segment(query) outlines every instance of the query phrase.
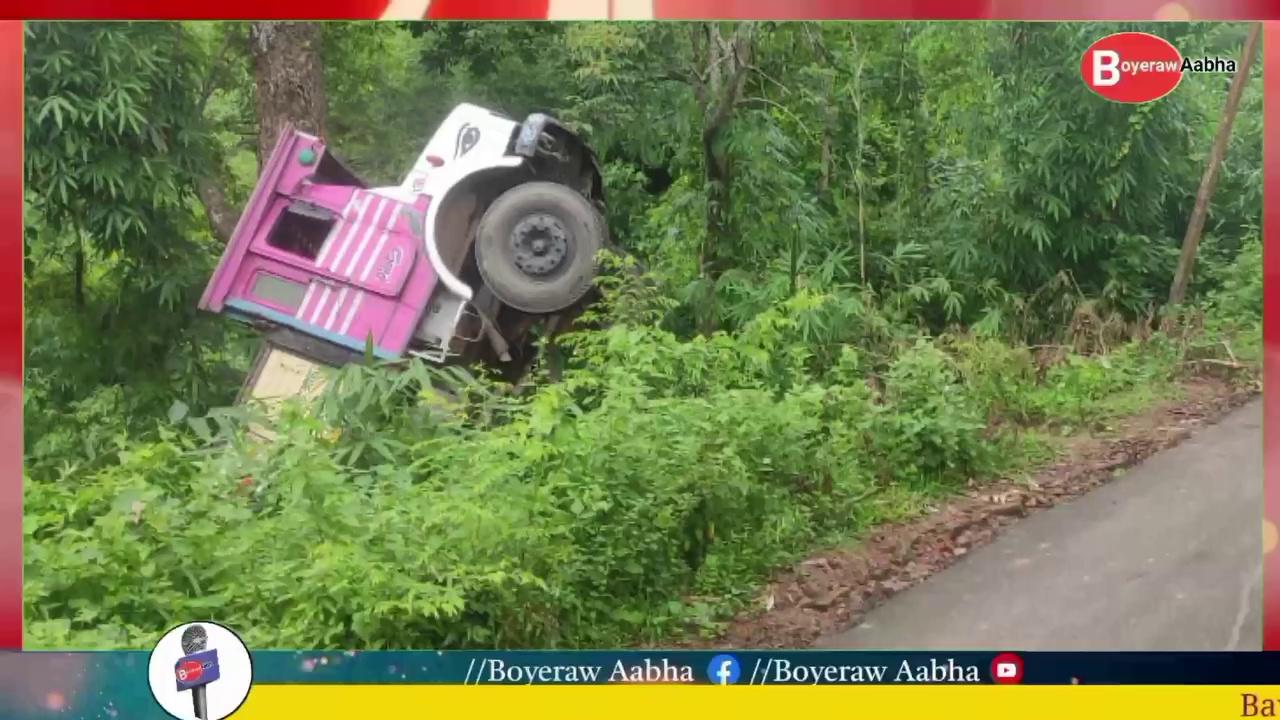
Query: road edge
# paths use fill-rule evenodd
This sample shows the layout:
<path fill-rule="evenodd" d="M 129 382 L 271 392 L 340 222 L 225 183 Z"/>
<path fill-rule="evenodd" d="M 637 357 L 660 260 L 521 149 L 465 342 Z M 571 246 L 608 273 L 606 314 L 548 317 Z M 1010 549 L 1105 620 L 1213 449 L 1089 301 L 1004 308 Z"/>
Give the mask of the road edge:
<path fill-rule="evenodd" d="M 1015 523 L 1031 515 L 1092 491 L 1157 453 L 1186 441 L 1197 431 L 1215 423 L 1261 394 L 1256 388 L 1237 388 L 1206 378 L 1192 378 L 1185 385 L 1188 397 L 1161 404 L 1117 422 L 1125 428 L 1110 437 L 1091 438 L 1058 458 L 1030 471 L 1031 482 L 996 480 L 944 501 L 936 511 L 902 522 L 880 526 L 854 546 L 820 552 L 773 576 L 765 586 L 756 607 L 740 614 L 714 639 L 686 639 L 679 647 L 714 648 L 807 648 L 823 637 L 847 630 L 880 604 L 950 566 L 975 549 L 987 545 Z"/>

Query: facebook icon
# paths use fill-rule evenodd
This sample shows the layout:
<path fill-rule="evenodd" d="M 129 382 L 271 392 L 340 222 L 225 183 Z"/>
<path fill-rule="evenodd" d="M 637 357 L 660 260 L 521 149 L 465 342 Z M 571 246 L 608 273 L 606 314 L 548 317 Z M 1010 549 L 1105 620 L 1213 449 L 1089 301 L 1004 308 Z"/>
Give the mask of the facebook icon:
<path fill-rule="evenodd" d="M 713 657 L 708 667 L 708 677 L 713 684 L 726 685 L 736 683 L 740 676 L 740 667 L 738 661 L 731 655 L 724 654 Z"/>

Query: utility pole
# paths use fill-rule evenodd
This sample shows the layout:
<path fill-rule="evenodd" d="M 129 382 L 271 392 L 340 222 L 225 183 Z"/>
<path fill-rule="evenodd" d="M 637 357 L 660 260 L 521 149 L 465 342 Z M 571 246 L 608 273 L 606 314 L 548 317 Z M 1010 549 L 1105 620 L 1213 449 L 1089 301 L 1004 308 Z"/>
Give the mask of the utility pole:
<path fill-rule="evenodd" d="M 1232 127 L 1249 74 L 1260 36 L 1262 23 L 1254 23 L 1245 42 L 1238 68 L 1229 91 L 1221 120 L 1197 194 L 1193 211 L 1185 234 L 1180 257 L 1170 291 L 1169 305 L 1176 306 L 1184 301 L 1207 215 L 1209 204 L 1227 148 Z"/>

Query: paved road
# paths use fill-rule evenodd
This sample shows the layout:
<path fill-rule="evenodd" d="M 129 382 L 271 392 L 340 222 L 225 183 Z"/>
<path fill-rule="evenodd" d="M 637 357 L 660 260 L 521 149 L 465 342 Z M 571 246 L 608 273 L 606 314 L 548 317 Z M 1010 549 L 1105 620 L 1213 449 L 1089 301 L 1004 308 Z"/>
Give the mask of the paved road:
<path fill-rule="evenodd" d="M 1262 496 L 1262 402 L 1257 399 L 1179 445 L 1157 455 L 1111 483 L 1081 497 L 1023 520 L 990 544 L 870 613 L 860 625 L 819 642 L 821 648 L 1086 650 L 1261 650 Z"/>

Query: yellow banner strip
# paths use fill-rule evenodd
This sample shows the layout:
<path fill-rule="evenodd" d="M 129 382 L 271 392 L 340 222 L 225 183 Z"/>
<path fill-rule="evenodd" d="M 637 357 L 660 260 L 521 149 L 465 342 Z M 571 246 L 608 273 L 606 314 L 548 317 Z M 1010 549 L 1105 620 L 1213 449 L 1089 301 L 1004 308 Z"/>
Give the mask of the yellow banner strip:
<path fill-rule="evenodd" d="M 1210 720 L 1217 718 L 1274 717 L 1280 708 L 1280 687 L 1179 686 L 813 686 L 734 687 L 658 685 L 610 686 L 466 686 L 394 685 L 339 686 L 335 685 L 255 685 L 242 709 L 233 716 L 238 720 L 274 720 L 295 717 L 311 720 L 374 718 L 381 720 L 463 717 L 501 717 L 525 720 L 609 720 L 742 719 L 819 718 L 823 720 L 885 718 L 1049 720 L 1112 717 L 1148 720 L 1167 718 Z"/>

